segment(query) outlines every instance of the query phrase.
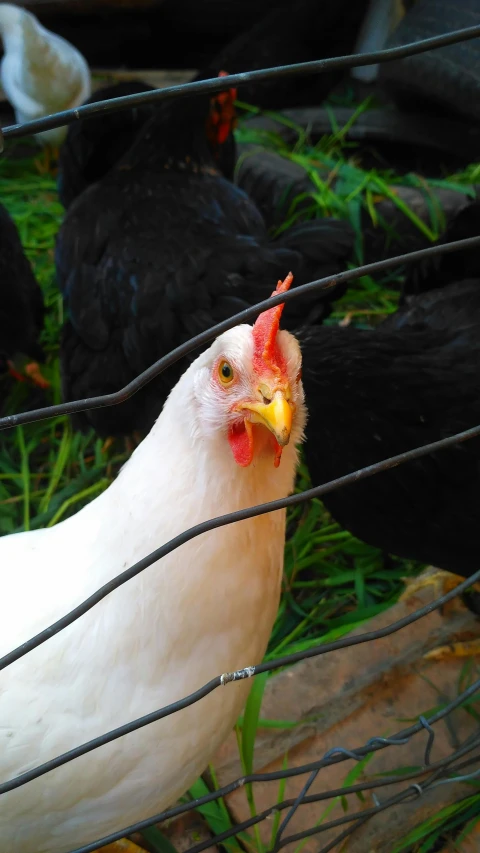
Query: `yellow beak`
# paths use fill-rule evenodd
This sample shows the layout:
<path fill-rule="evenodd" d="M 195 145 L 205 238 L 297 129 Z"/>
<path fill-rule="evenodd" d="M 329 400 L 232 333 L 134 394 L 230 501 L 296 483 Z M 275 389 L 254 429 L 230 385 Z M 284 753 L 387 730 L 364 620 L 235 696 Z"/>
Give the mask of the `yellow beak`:
<path fill-rule="evenodd" d="M 274 436 L 279 445 L 283 447 L 287 445 L 289 441 L 292 427 L 293 409 L 291 403 L 286 399 L 285 392 L 278 390 L 274 392 L 272 400 L 268 403 L 254 402 L 246 402 L 239 405 L 238 410 L 247 410 L 249 414 L 247 419 L 252 423 L 257 423 L 267 427 Z"/>

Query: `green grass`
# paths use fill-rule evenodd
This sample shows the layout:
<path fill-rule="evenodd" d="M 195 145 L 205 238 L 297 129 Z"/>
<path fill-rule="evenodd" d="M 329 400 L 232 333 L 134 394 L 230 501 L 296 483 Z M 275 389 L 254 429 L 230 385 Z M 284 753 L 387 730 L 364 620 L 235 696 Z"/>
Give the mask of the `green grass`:
<path fill-rule="evenodd" d="M 52 525 L 76 511 L 84 504 L 95 497 L 105 488 L 127 457 L 121 442 L 103 452 L 101 441 L 92 433 L 86 436 L 73 433 L 68 417 L 61 417 L 20 428 L 0 432 L 0 534 Z M 52 383 L 42 405 L 61 402 L 58 354 L 59 335 L 63 319 L 63 302 L 55 281 L 53 254 L 55 237 L 63 216 L 63 208 L 58 199 L 54 178 L 40 172 L 41 159 L 21 159 L 21 144 L 16 149 L 20 159 L 0 159 L 0 199 L 16 222 L 26 254 L 31 262 L 43 292 L 46 309 L 45 325 L 41 338 L 46 354 L 47 363 L 44 373 Z M 17 382 L 6 403 L 6 412 L 16 411 L 24 401 L 28 389 Z M 3 398 L 6 387 L 5 382 L 0 391 Z"/>
<path fill-rule="evenodd" d="M 380 552 L 354 538 L 334 522 L 318 499 L 289 511 L 282 598 L 267 653 L 267 659 L 306 649 L 318 643 L 336 639 L 392 605 L 403 587 L 403 578 L 419 571 L 420 565 L 400 560 L 386 570 Z M 127 457 L 122 441 L 105 448 L 93 433 L 82 435 L 74 433 L 66 416 L 0 433 L 0 536 L 16 531 L 54 525 L 97 496 L 107 486 Z M 303 166 L 315 184 L 312 193 L 293 201 L 283 228 L 301 216 L 332 215 L 349 220 L 356 232 L 355 265 L 363 262 L 363 247 L 360 217 L 364 210 L 389 239 L 395 236 L 377 214 L 376 201 L 388 196 L 431 242 L 441 233 L 444 221 L 431 189 L 440 184 L 470 195 L 470 184 L 480 177 L 479 163 L 449 180 L 426 182 L 413 174 L 398 178 L 393 172 L 363 171 L 355 158 L 355 149 L 345 143 L 344 129 L 333 127 L 332 133 L 313 146 L 299 127 L 297 144 L 288 147 L 277 134 L 254 134 L 240 125 L 238 139 L 260 144 Z M 44 295 L 47 313 L 42 342 L 47 355 L 45 373 L 52 383 L 43 404 L 60 402 L 58 340 L 64 317 L 62 300 L 55 283 L 53 256 L 54 240 L 63 215 L 52 176 L 41 172 L 41 159 L 20 158 L 0 160 L 0 199 L 14 219 Z M 364 326 L 374 325 L 397 308 L 399 271 L 375 280 L 364 275 L 337 305 L 329 323 L 345 320 Z M 240 754 L 245 773 L 251 769 L 261 698 L 266 679 L 256 680 L 248 705 L 237 727 Z M 423 187 L 430 200 L 431 221 L 426 226 L 396 196 L 395 187 L 399 184 Z M 207 806 L 201 811 L 214 833 L 229 827 L 230 818 L 223 802 Z M 151 849 L 168 851 L 168 842 L 154 829 L 144 837 Z M 8 411 L 16 411 L 24 399 L 26 388 L 18 383 L 7 402 Z M 259 832 L 240 839 L 245 848 L 262 851 Z M 296 489 L 302 490 L 310 485 L 307 470 L 302 465 Z M 200 779 L 190 795 L 199 796 L 206 786 Z M 422 838 L 422 843 L 439 830 L 438 821 Z M 248 791 L 250 810 L 255 813 L 254 791 Z M 269 721 L 283 728 L 294 724 L 287 721 Z M 229 851 L 240 848 L 234 838 L 227 846 Z M 445 815 L 445 826 L 450 826 L 455 814 Z M 471 819 L 470 805 L 463 812 L 466 821 Z M 272 822 L 272 837 L 279 822 Z M 277 796 L 283 799 L 282 785 Z"/>
<path fill-rule="evenodd" d="M 321 640 L 338 636 L 393 603 L 402 586 L 401 578 L 418 568 L 399 561 L 398 568 L 385 572 L 379 551 L 361 543 L 334 523 L 318 500 L 289 512 L 285 570 L 284 595 L 269 647 L 268 656 L 299 650 Z M 68 418 L 61 417 L 0 433 L 0 534 L 51 525 L 73 513 L 99 493 L 115 475 L 126 456 L 122 441 L 106 449 L 93 433 L 81 435 L 72 431 Z M 47 313 L 42 339 L 47 356 L 45 373 L 52 383 L 44 402 L 60 402 L 58 343 L 63 317 L 63 303 L 55 283 L 53 255 L 55 237 L 63 216 L 63 209 L 58 200 L 54 177 L 41 173 L 39 159 L 0 159 L 0 199 L 15 220 L 24 246 L 43 291 Z M 385 279 L 380 283 L 364 276 L 339 304 L 331 322 L 337 322 L 348 314 L 353 321 L 374 322 L 394 310 L 397 302 L 396 278 Z M 26 387 L 17 383 L 8 402 L 8 411 L 16 411 L 24 399 Z M 308 472 L 302 467 L 298 483 L 299 490 L 309 486 Z M 349 210 L 351 221 L 357 217 L 349 200 L 340 213 L 345 217 Z"/>

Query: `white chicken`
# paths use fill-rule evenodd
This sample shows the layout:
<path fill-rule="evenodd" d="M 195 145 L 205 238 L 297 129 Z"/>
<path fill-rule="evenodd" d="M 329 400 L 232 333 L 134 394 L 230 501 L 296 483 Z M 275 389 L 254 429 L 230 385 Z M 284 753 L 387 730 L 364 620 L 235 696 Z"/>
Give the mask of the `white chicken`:
<path fill-rule="evenodd" d="M 78 106 L 91 95 L 91 78 L 88 65 L 81 53 L 66 40 L 42 26 L 33 14 L 15 5 L 0 3 L 0 32 L 4 49 L 4 54 L 0 68 L 0 76 L 2 87 L 15 112 L 17 122 L 21 123 Z M 39 133 L 35 136 L 42 144 L 59 145 L 65 137 L 67 128 L 63 127 Z"/>
<path fill-rule="evenodd" d="M 296 444 L 302 439 L 306 415 L 301 377 L 301 353 L 296 338 L 278 328 L 283 304 L 261 314 L 254 326 L 240 325 L 222 335 L 192 363 L 172 391 L 157 422 L 108 489 L 78 513 L 53 528 L 10 535 L 0 539 L 0 563 L 2 575 L 0 654 L 4 653 L 49 625 L 131 564 L 192 525 L 227 512 L 285 496 L 293 490 L 297 458 Z M 2 781 L 13 777 L 115 727 L 179 699 L 221 673 L 262 661 L 278 606 L 283 563 L 285 511 L 278 511 L 205 533 L 182 546 L 121 587 L 69 627 L 0 673 L 0 768 Z M 218 689 L 193 706 L 102 747 L 0 797 L 0 848 L 17 853 L 62 853 L 153 814 L 173 803 L 198 777 L 233 726 L 251 684 L 240 681 Z M 275 292 L 283 292 L 292 282 L 291 273 Z"/>

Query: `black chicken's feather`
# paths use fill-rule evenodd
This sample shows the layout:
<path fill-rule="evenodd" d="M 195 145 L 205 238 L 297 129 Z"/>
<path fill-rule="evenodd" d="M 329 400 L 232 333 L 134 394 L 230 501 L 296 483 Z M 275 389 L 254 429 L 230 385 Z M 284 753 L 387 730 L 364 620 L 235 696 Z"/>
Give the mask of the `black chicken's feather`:
<path fill-rule="evenodd" d="M 67 135 L 60 151 L 57 185 L 61 202 L 66 209 L 78 195 L 90 185 L 103 177 L 130 147 L 140 130 L 153 113 L 154 108 L 153 104 L 143 104 L 123 111 L 103 114 L 69 125 Z M 153 87 L 141 81 L 128 81 L 98 89 L 84 104 L 91 104 L 104 100 L 150 91 Z"/>
<path fill-rule="evenodd" d="M 38 338 L 43 324 L 44 310 L 43 300 L 40 288 L 35 278 L 30 264 L 24 253 L 18 232 L 12 220 L 4 207 L 0 205 L 0 282 L 2 297 L 0 301 L 0 351 L 4 357 L 8 358 L 19 352 L 34 358 L 42 358 L 42 351 L 38 343 Z"/>
<path fill-rule="evenodd" d="M 199 97 L 165 102 L 143 128 L 128 151 L 100 182 L 90 187 L 71 204 L 58 236 L 56 251 L 57 276 L 71 318 L 63 331 L 61 350 L 62 383 L 66 400 L 116 391 L 163 355 L 199 332 L 270 295 L 278 280 L 293 270 L 296 285 L 341 269 L 353 247 L 353 232 L 347 224 L 319 220 L 296 228 L 271 241 L 260 213 L 248 197 L 223 176 L 233 171 L 233 136 L 227 142 L 223 158 L 210 146 L 205 127 L 210 107 L 210 98 Z M 87 411 L 74 419 L 80 427 L 91 425 L 102 435 L 150 429 L 169 391 L 186 368 L 183 360 L 119 407 Z M 306 311 L 316 305 L 316 315 L 327 316 L 332 291 L 292 303 L 284 314 L 286 327 L 294 328 L 305 319 Z"/>
<path fill-rule="evenodd" d="M 314 484 L 320 484 L 383 459 L 454 434 L 480 424 L 480 278 L 455 280 L 456 275 L 473 274 L 480 256 L 468 252 L 444 257 L 448 263 L 413 270 L 406 285 L 408 293 L 403 306 L 373 331 L 351 328 L 311 328 L 302 334 L 304 384 L 309 414 L 305 455 Z M 480 439 L 475 439 L 409 462 L 324 496 L 325 504 L 338 521 L 360 539 L 398 556 L 429 563 L 466 577 L 478 568 L 477 528 L 480 493 Z M 452 226 L 446 237 L 460 239 L 477 232 L 478 206 L 473 204 Z"/>

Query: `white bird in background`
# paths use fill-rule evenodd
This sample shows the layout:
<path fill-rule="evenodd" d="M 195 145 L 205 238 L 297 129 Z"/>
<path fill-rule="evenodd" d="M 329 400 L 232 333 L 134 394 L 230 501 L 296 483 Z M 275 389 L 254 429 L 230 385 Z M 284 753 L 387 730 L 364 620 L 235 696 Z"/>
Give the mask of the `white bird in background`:
<path fill-rule="evenodd" d="M 91 95 L 91 78 L 88 65 L 81 53 L 66 40 L 42 26 L 33 14 L 15 5 L 0 3 L 0 34 L 5 52 L 0 67 L 0 76 L 2 87 L 15 112 L 17 123 L 23 123 L 55 112 L 77 107 Z M 66 135 L 67 127 L 62 127 L 37 134 L 36 138 L 43 144 L 60 145 Z"/>
<path fill-rule="evenodd" d="M 171 393 L 154 427 L 106 491 L 75 515 L 52 528 L 5 536 L 0 541 L 1 598 L 0 655 L 5 653 L 56 620 L 126 568 L 185 529 L 214 516 L 285 496 L 293 490 L 297 459 L 296 445 L 302 438 L 306 416 L 301 378 L 301 352 L 295 337 L 278 328 L 283 305 L 262 313 L 253 327 L 243 324 L 223 334 L 191 364 Z M 214 676 L 262 661 L 277 611 L 283 566 L 285 511 L 279 511 L 207 532 L 187 543 L 122 586 L 70 626 L 0 673 L 0 779 L 8 780 L 96 736 L 189 694 Z M 195 705 L 108 744 L 0 797 L 0 847 L 16 853 L 63 853 L 167 808 L 197 779 L 232 728 L 251 687 L 245 679 L 218 689 Z M 275 292 L 287 290 L 293 278 L 290 274 Z"/>

